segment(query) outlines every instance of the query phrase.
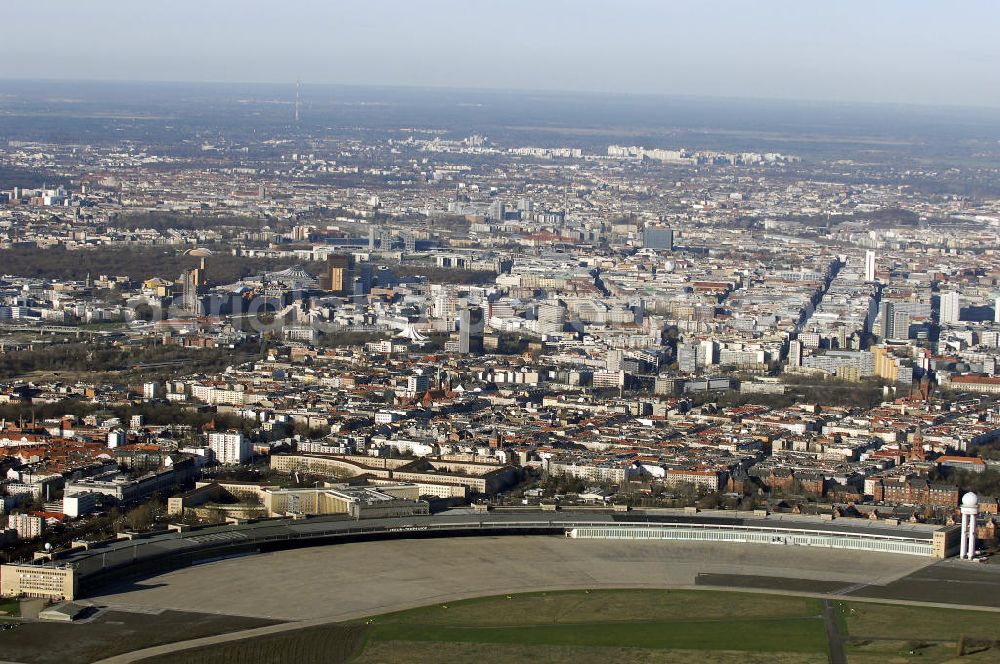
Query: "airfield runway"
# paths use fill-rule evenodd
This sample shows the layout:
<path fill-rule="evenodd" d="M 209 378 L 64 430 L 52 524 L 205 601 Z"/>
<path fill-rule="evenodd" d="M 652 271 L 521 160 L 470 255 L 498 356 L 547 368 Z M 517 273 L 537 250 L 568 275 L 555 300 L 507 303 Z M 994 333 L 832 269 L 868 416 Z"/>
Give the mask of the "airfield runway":
<path fill-rule="evenodd" d="M 544 536 L 508 536 L 366 542 L 283 551 L 220 561 L 174 571 L 132 584 L 107 587 L 101 594 L 87 598 L 87 604 L 140 609 L 172 609 L 288 620 L 345 619 L 467 597 L 538 590 L 581 588 L 669 587 L 719 584 L 712 579 L 725 579 L 728 586 L 762 587 L 772 578 L 774 590 L 817 592 L 853 592 L 871 585 L 883 587 L 930 566 L 934 560 L 914 556 L 770 545 L 603 540 L 581 540 Z"/>

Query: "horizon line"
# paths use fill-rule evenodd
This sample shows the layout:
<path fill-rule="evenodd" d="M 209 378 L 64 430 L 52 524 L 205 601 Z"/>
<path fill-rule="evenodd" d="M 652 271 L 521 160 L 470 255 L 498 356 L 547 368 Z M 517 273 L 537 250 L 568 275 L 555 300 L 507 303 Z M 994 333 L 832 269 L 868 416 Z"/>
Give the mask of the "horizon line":
<path fill-rule="evenodd" d="M 421 91 L 431 92 L 436 91 L 518 94 L 577 95 L 617 98 L 673 99 L 680 100 L 725 102 L 786 103 L 805 105 L 834 105 L 844 107 L 895 107 L 899 108 L 950 111 L 989 112 L 1000 113 L 1000 105 L 972 105 L 960 103 L 937 103 L 876 100 L 845 100 L 833 98 L 799 98 L 779 96 L 734 96 L 684 93 L 584 90 L 572 89 L 510 88 L 482 86 L 459 86 L 416 84 L 378 83 L 311 82 L 306 79 L 298 79 L 302 87 L 378 89 Z M 7 83 L 62 83 L 128 85 L 180 85 L 203 86 L 233 85 L 256 86 L 288 86 L 294 90 L 297 79 L 293 78 L 286 81 L 215 80 L 205 81 L 166 79 L 96 78 L 39 78 L 12 76 L 0 76 L 0 85 Z"/>

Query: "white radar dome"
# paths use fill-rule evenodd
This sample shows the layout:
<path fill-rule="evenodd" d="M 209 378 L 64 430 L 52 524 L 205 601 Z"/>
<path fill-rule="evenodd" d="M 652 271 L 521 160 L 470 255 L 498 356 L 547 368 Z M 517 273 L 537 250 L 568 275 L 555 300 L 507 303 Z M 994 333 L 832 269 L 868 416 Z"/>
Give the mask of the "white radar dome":
<path fill-rule="evenodd" d="M 976 493 L 972 492 L 967 492 L 969 493 L 964 494 L 962 498 L 961 503 L 963 507 L 974 507 L 978 506 L 978 497 Z"/>

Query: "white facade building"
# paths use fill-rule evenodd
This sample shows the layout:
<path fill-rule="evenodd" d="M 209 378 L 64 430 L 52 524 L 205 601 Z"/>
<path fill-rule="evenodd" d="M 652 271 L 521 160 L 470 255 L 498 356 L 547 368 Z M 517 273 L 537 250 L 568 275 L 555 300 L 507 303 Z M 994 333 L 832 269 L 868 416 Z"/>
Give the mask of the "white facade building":
<path fill-rule="evenodd" d="M 121 429 L 113 429 L 107 433 L 107 444 L 108 448 L 113 449 L 123 445 L 127 444 L 127 433 Z"/>
<path fill-rule="evenodd" d="M 146 400 L 152 400 L 161 397 L 163 393 L 162 384 L 155 382 L 147 382 L 143 384 L 143 398 Z"/>
<path fill-rule="evenodd" d="M 939 320 L 941 324 L 949 324 L 958 323 L 960 319 L 961 298 L 958 292 L 948 292 L 940 294 L 940 311 Z"/>
<path fill-rule="evenodd" d="M 69 496 L 64 496 L 63 501 L 63 513 L 72 518 L 76 518 L 90 513 L 96 511 L 98 500 L 102 495 L 95 492 L 85 492 Z"/>
<path fill-rule="evenodd" d="M 7 517 L 7 527 L 16 530 L 20 539 L 27 540 L 33 539 L 41 536 L 44 531 L 45 522 L 42 517 L 34 516 L 27 514 L 12 514 Z"/>
<path fill-rule="evenodd" d="M 868 250 L 865 256 L 865 282 L 874 282 L 876 273 L 876 255 L 874 251 Z"/>
<path fill-rule="evenodd" d="M 208 434 L 208 445 L 219 463 L 227 465 L 234 464 L 245 464 L 251 459 L 251 443 L 243 433 L 234 431 L 227 432 L 213 432 Z"/>

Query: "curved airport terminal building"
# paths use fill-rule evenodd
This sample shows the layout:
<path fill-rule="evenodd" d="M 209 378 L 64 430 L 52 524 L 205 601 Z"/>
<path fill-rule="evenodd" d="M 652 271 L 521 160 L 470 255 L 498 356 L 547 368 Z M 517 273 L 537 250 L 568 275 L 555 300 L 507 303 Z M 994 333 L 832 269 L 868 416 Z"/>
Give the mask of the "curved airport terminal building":
<path fill-rule="evenodd" d="M 461 510 L 430 514 L 380 518 L 352 518 L 341 516 L 265 519 L 249 522 L 193 528 L 177 526 L 170 531 L 151 534 L 121 534 L 117 540 L 76 544 L 71 550 L 38 555 L 32 563 L 3 565 L 1 594 L 67 599 L 87 596 L 110 584 L 213 561 L 287 549 L 377 540 L 517 535 L 554 536 L 580 540 L 587 539 L 620 540 L 621 547 L 628 547 L 630 540 L 662 541 L 663 547 L 675 542 L 690 542 L 840 549 L 844 551 L 901 554 L 939 559 L 954 555 L 960 543 L 960 528 L 859 519 L 772 515 L 764 513 L 702 512 L 675 510 L 626 511 L 594 510 L 565 511 L 485 510 Z"/>

